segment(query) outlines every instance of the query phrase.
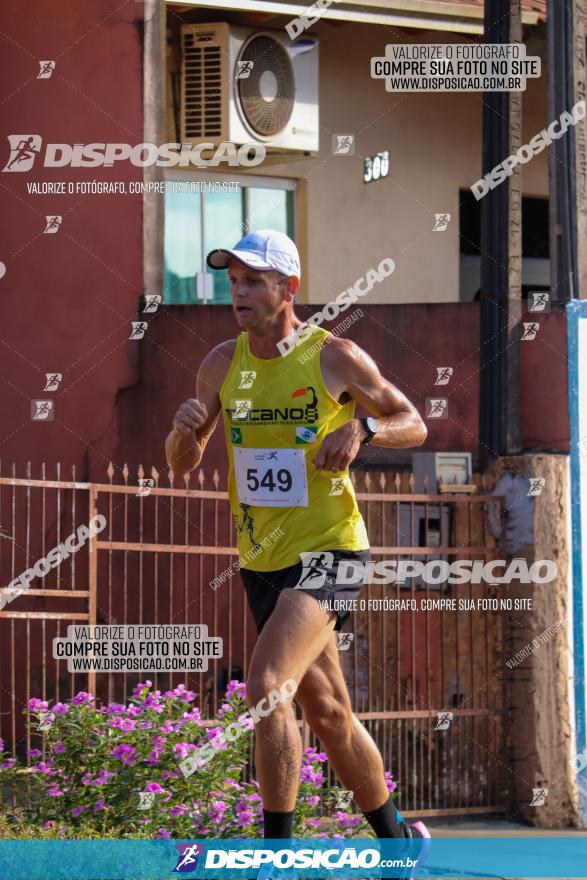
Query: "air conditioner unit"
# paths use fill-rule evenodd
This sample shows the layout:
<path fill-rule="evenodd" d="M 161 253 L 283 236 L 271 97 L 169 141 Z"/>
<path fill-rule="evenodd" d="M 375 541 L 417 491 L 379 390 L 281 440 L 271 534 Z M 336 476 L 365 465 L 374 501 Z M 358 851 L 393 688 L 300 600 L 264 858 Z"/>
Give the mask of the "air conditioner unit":
<path fill-rule="evenodd" d="M 319 45 L 316 39 L 302 39 L 293 44 L 285 31 L 256 31 L 223 23 L 187 24 L 181 27 L 182 53 L 181 92 L 181 139 L 184 144 L 231 142 L 238 145 L 245 143 L 263 143 L 267 149 L 314 152 L 319 149 L 318 67 Z M 253 62 L 242 65 L 237 62 Z"/>

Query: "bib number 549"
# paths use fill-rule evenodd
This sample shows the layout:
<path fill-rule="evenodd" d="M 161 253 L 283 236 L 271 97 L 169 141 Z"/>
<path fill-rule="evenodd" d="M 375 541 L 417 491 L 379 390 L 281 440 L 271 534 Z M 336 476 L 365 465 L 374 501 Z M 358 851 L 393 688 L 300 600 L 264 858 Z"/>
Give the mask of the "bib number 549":
<path fill-rule="evenodd" d="M 260 488 L 264 488 L 272 492 L 277 490 L 283 493 L 289 492 L 292 487 L 292 475 L 287 469 L 283 468 L 276 471 L 272 468 L 267 469 L 261 478 L 259 468 L 248 468 L 246 473 L 247 487 L 251 492 L 255 492 Z"/>

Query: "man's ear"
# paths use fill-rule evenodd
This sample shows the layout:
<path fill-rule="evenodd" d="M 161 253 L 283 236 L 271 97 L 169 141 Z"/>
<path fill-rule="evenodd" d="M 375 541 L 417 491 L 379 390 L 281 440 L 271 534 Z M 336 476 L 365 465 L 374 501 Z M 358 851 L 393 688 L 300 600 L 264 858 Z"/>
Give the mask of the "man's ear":
<path fill-rule="evenodd" d="M 292 300 L 295 296 L 299 288 L 300 284 L 300 279 L 293 275 L 288 277 L 286 285 L 284 299 L 288 302 Z"/>

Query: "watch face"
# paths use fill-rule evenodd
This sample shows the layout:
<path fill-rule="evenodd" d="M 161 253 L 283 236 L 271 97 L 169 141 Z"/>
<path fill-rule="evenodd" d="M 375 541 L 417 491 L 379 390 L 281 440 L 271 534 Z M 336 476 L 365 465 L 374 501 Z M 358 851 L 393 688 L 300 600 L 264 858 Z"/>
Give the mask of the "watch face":
<path fill-rule="evenodd" d="M 378 427 L 377 423 L 375 419 L 371 417 L 366 418 L 366 423 L 369 430 L 375 434 L 376 432 L 377 434 Z"/>

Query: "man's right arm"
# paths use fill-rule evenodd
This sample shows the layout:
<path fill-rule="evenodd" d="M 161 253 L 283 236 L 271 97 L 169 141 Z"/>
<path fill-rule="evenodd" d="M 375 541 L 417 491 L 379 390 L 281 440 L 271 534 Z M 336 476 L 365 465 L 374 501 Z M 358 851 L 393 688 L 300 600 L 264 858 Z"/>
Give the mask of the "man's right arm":
<path fill-rule="evenodd" d="M 207 443 L 216 425 L 221 408 L 219 392 L 234 353 L 235 339 L 215 347 L 203 360 L 197 375 L 196 391 L 197 397 L 186 400 L 180 406 L 173 419 L 173 427 L 166 440 L 165 447 L 167 462 L 173 473 L 182 476 L 197 467 L 201 460 Z"/>

